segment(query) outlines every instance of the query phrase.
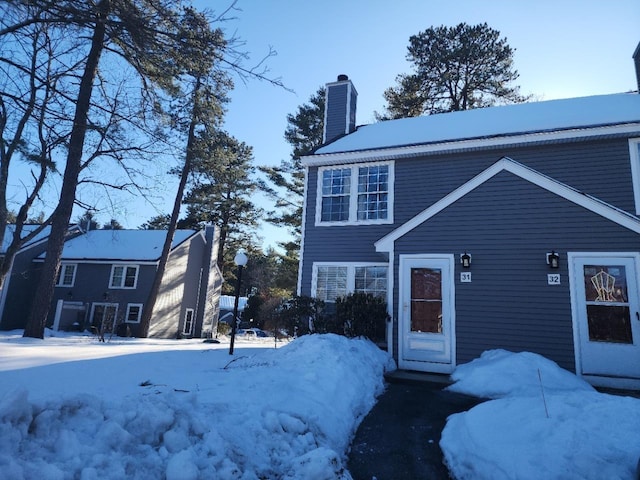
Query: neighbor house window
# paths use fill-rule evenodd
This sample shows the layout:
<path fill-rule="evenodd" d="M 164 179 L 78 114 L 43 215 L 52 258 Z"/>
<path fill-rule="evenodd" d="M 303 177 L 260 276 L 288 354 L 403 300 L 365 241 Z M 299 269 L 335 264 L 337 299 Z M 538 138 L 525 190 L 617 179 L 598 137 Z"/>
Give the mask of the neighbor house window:
<path fill-rule="evenodd" d="M 126 289 L 131 288 L 135 288 L 137 283 L 138 270 L 138 266 L 114 265 L 112 267 L 110 282 L 109 284 L 110 288 L 121 288 Z"/>
<path fill-rule="evenodd" d="M 321 167 L 318 173 L 318 196 L 316 224 L 321 225 L 337 224 L 382 223 L 391 223 L 392 201 L 393 163 L 380 163 L 348 166 L 337 168 Z"/>
<path fill-rule="evenodd" d="M 373 265 L 352 264 L 348 265 L 314 264 L 314 289 L 313 296 L 327 302 L 333 302 L 336 298 L 345 296 L 354 292 L 371 294 L 379 297 L 386 298 L 388 281 L 387 277 L 388 267 L 384 265 Z"/>
<path fill-rule="evenodd" d="M 189 308 L 190 309 L 186 309 L 185 318 L 185 322 L 183 328 L 183 334 L 188 335 L 192 335 L 193 325 L 194 314 L 194 310 Z"/>
<path fill-rule="evenodd" d="M 70 287 L 74 285 L 77 264 L 66 264 L 62 263 L 57 273 L 55 285 L 59 287 Z"/>
<path fill-rule="evenodd" d="M 140 323 L 142 308 L 143 304 L 127 304 L 127 310 L 125 320 L 128 323 Z"/>

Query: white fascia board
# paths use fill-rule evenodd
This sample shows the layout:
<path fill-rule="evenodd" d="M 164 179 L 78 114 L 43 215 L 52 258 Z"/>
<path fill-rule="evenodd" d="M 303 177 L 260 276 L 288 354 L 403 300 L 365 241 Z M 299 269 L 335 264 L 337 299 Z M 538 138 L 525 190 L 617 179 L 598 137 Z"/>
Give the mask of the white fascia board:
<path fill-rule="evenodd" d="M 377 252 L 391 252 L 395 241 L 472 191 L 502 171 L 507 171 L 523 179 L 607 219 L 636 233 L 640 233 L 640 219 L 628 213 L 548 177 L 507 157 L 501 159 L 469 181 L 447 195 L 434 204 L 379 240 L 374 244 Z"/>
<path fill-rule="evenodd" d="M 311 155 L 301 157 L 302 164 L 309 167 L 385 160 L 396 158 L 409 157 L 469 149 L 487 148 L 513 145 L 586 138 L 592 137 L 613 135 L 636 134 L 640 131 L 640 122 L 618 125 L 544 132 L 528 133 L 494 137 L 462 140 L 456 140 L 426 144 L 344 152 Z"/>
<path fill-rule="evenodd" d="M 308 196 L 307 194 L 308 188 L 309 169 L 305 167 L 304 172 L 303 202 L 301 232 L 301 239 L 299 257 L 298 273 L 296 293 L 299 297 L 301 295 L 302 281 L 302 275 L 304 264 L 303 265 L 305 245 L 306 225 L 307 206 Z"/>

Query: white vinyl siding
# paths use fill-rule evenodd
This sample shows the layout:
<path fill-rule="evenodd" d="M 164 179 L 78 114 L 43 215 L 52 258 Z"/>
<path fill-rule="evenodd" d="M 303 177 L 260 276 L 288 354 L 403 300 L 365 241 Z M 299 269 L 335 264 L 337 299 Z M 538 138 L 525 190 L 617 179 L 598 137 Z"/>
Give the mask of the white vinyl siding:
<path fill-rule="evenodd" d="M 388 268 L 386 264 L 328 264 L 314 264 L 313 271 L 312 296 L 327 302 L 334 302 L 336 298 L 345 296 L 353 292 L 369 293 L 386 299 L 388 287 Z"/>
<path fill-rule="evenodd" d="M 316 203 L 316 225 L 325 226 L 340 225 L 379 224 L 392 223 L 393 199 L 394 164 L 390 162 L 334 167 L 321 167 L 318 171 L 318 191 Z"/>

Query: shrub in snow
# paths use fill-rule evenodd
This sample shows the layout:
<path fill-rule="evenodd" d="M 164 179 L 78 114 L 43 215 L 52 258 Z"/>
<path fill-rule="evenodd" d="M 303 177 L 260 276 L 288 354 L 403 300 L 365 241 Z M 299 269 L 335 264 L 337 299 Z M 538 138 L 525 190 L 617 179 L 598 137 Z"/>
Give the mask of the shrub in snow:
<path fill-rule="evenodd" d="M 354 293 L 343 297 L 336 299 L 336 316 L 337 322 L 342 328 L 346 337 L 355 337 L 362 336 L 376 342 L 385 340 L 386 322 L 388 315 L 386 302 L 383 298 L 374 296 L 367 293 Z"/>

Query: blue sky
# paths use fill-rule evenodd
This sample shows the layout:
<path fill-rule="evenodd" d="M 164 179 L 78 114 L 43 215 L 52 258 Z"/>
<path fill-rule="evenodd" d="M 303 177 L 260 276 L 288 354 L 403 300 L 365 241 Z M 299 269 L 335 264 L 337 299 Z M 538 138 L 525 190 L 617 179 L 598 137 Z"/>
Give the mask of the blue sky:
<path fill-rule="evenodd" d="M 322 85 L 335 79 L 338 74 L 348 74 L 358 92 L 357 124 L 374 122 L 374 111 L 383 111 L 383 90 L 395 84 L 396 75 L 410 71 L 405 57 L 409 37 L 432 26 L 487 23 L 502 34 L 515 51 L 515 66 L 521 75 L 517 82 L 524 94 L 533 94 L 540 100 L 622 92 L 637 89 L 631 55 L 640 41 L 640 2 L 636 0 L 458 0 L 454 2 L 449 0 L 326 0 L 320 1 L 280 0 L 238 0 L 235 19 L 221 25 L 230 34 L 234 33 L 245 42 L 244 47 L 253 61 L 261 60 L 271 46 L 278 54 L 267 61 L 271 76 L 280 78 L 293 93 L 264 82 L 236 80 L 224 127 L 235 137 L 253 147 L 256 165 L 274 165 L 290 156 L 290 147 L 283 139 L 287 114 L 292 113 Z M 114 216 L 127 228 L 136 228 L 159 211 L 170 212 L 174 192 L 169 183 L 166 202 L 159 202 L 154 208 L 144 202 L 121 202 L 112 208 L 106 203 L 97 218 L 104 223 Z M 265 244 L 272 244 L 286 237 L 284 230 L 267 227 L 258 232 L 265 238 Z M 220 11 L 229 4 L 221 1 L 195 0 L 195 6 Z"/>
<path fill-rule="evenodd" d="M 405 57 L 409 37 L 432 26 L 487 23 L 502 34 L 515 51 L 515 66 L 521 75 L 517 82 L 524 94 L 532 94 L 540 100 L 623 92 L 636 89 L 635 73 L 631 56 L 640 41 L 640 2 L 633 0 L 596 1 L 592 0 L 456 0 L 397 0 L 393 2 L 378 0 L 327 0 L 320 2 L 288 0 L 238 0 L 237 19 L 224 26 L 246 41 L 245 48 L 255 60 L 261 58 L 271 45 L 279 54 L 268 61 L 271 74 L 296 93 L 290 93 L 265 83 L 253 82 L 246 84 L 237 82 L 227 116 L 226 127 L 232 135 L 253 146 L 256 164 L 276 164 L 290 155 L 290 147 L 283 139 L 287 113 L 294 113 L 321 85 L 334 80 L 339 73 L 348 74 L 358 92 L 357 124 L 373 123 L 373 111 L 382 111 L 384 106 L 383 91 L 395 83 L 396 75 L 410 71 Z M 262 233 L 270 244 L 284 233 L 267 227 Z M 199 5 L 212 5 L 202 0 Z"/>

